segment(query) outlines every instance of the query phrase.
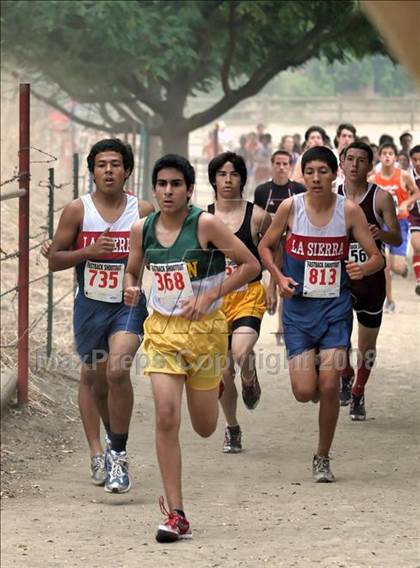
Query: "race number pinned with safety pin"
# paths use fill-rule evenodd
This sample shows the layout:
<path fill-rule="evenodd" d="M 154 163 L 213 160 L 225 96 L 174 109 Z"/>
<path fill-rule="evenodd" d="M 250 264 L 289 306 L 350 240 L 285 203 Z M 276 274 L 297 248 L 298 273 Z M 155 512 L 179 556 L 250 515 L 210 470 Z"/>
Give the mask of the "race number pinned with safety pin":
<path fill-rule="evenodd" d="M 310 261 L 306 260 L 305 263 L 303 292 L 303 297 L 318 298 L 329 298 L 338 297 L 340 293 L 341 269 L 341 261 Z"/>
<path fill-rule="evenodd" d="M 122 302 L 123 296 L 123 280 L 125 265 L 121 263 L 111 263 L 97 262 L 88 260 L 85 264 L 84 275 L 84 293 L 87 298 L 104 302 L 113 303 L 117 303 Z"/>
<path fill-rule="evenodd" d="M 186 262 L 173 262 L 175 263 L 158 264 L 150 263 L 149 267 L 153 277 L 153 285 L 156 296 L 160 302 L 169 307 L 173 307 L 180 302 L 192 296 L 193 292 L 190 278 L 188 272 Z"/>
<path fill-rule="evenodd" d="M 225 257 L 225 271 L 226 277 L 230 277 L 238 268 L 238 266 L 234 261 L 227 257 Z M 248 289 L 248 285 L 246 283 L 245 285 L 241 287 L 236 289 L 235 291 L 245 291 Z"/>

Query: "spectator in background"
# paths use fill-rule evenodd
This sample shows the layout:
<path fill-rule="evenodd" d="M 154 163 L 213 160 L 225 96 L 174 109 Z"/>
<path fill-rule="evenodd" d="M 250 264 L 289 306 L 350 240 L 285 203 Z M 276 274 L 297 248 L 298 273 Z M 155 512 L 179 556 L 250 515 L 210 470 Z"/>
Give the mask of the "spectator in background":
<path fill-rule="evenodd" d="M 299 154 L 295 151 L 294 150 L 294 145 L 295 147 L 293 136 L 289 135 L 283 135 L 281 139 L 281 141 L 279 145 L 279 150 L 283 150 L 289 153 L 291 158 L 291 166 L 293 170 L 293 168 L 298 160 L 299 156 Z"/>
<path fill-rule="evenodd" d="M 394 138 L 390 135 L 385 133 L 381 135 L 379 139 L 379 146 L 381 146 L 386 143 L 390 143 L 394 144 Z"/>
<path fill-rule="evenodd" d="M 233 151 L 234 145 L 235 144 L 233 135 L 232 133 L 224 121 L 218 121 L 218 138 L 221 149 L 218 153 L 228 151 Z"/>
<path fill-rule="evenodd" d="M 398 165 L 401 170 L 403 170 L 408 171 L 410 167 L 410 162 L 409 157 L 407 153 L 403 151 L 400 151 L 397 156 Z"/>
<path fill-rule="evenodd" d="M 216 155 L 222 152 L 221 146 L 219 142 L 216 149 L 216 127 L 214 129 L 208 132 L 207 140 L 204 145 L 202 149 L 202 156 L 208 163 Z M 217 138 L 218 140 L 218 135 Z"/>
<path fill-rule="evenodd" d="M 310 148 L 318 146 L 328 146 L 330 140 L 326 132 L 322 127 L 318 126 L 310 126 L 305 133 L 305 140 L 304 145 L 303 152 Z M 302 156 L 300 156 L 297 162 L 293 171 L 292 179 L 298 183 L 304 184 L 304 181 L 301 166 L 301 160 Z"/>
<path fill-rule="evenodd" d="M 410 152 L 412 146 L 413 140 L 413 136 L 408 132 L 403 132 L 399 138 L 400 143 L 402 152 L 403 152 L 408 156 Z"/>
<path fill-rule="evenodd" d="M 263 137 L 265 134 L 265 125 L 261 123 L 259 123 L 258 125 L 257 123 L 256 129 L 258 141 L 261 143 L 263 142 Z"/>
<path fill-rule="evenodd" d="M 359 139 L 359 141 L 371 146 L 372 146 L 371 144 L 368 136 L 361 136 Z"/>
<path fill-rule="evenodd" d="M 255 163 L 256 163 L 254 184 L 256 185 L 268 180 L 271 174 L 271 156 L 273 151 L 272 144 L 272 139 L 271 134 L 265 133 L 267 134 L 263 134 L 255 155 Z"/>
<path fill-rule="evenodd" d="M 355 141 L 356 137 L 356 128 L 351 124 L 347 123 L 343 123 L 338 126 L 335 137 L 334 141 L 334 145 L 336 149 L 336 156 L 339 157 L 342 150 L 351 143 Z"/>
<path fill-rule="evenodd" d="M 301 136 L 299 133 L 295 133 L 293 136 L 294 145 L 293 150 L 295 152 L 300 155 L 302 152 L 302 145 Z"/>

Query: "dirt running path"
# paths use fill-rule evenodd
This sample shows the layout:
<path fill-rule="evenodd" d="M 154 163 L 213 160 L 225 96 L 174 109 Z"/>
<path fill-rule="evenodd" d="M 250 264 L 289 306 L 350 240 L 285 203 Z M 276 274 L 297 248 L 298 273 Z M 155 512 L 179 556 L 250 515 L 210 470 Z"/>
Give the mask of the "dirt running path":
<path fill-rule="evenodd" d="M 379 361 L 367 393 L 368 422 L 350 423 L 346 408 L 341 413 L 333 453 L 333 467 L 338 483 L 318 486 L 311 481 L 310 469 L 317 429 L 317 408 L 312 404 L 301 405 L 293 400 L 282 356 L 279 373 L 273 368 L 279 363 L 272 333 L 275 329 L 275 318 L 266 318 L 258 353 L 265 356 L 265 369 L 260 372 L 263 396 L 258 409 L 250 413 L 241 404 L 240 415 L 246 451 L 239 455 L 222 455 L 221 450 L 224 423 L 221 418 L 216 434 L 208 440 L 202 440 L 193 434 L 185 412 L 182 432 L 185 506 L 194 530 L 194 540 L 161 546 L 154 541 L 154 532 L 160 519 L 158 498 L 162 491 L 153 442 L 153 407 L 147 379 L 135 379 L 136 400 L 129 445 L 134 486 L 127 496 L 112 496 L 89 484 L 86 448 L 79 424 L 74 423 L 73 453 L 60 462 L 47 458 L 45 472 L 26 480 L 32 489 L 13 499 L 3 499 L 2 524 L 2 567 L 83 568 L 168 567 L 198 568 L 275 567 L 414 568 L 420 566 L 419 527 L 419 344 L 419 298 L 413 294 L 413 282 L 395 279 L 398 314 L 385 317 L 379 343 Z M 27 444 L 34 447 L 33 459 L 37 461 L 36 434 L 27 431 Z"/>

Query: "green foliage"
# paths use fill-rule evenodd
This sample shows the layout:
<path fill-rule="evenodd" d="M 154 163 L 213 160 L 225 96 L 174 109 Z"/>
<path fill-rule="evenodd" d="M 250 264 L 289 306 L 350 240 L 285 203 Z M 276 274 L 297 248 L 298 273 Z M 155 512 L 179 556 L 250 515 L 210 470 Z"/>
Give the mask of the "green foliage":
<path fill-rule="evenodd" d="M 123 117 L 128 104 L 131 115 L 157 133 L 169 121 L 172 125 L 187 132 L 212 120 L 246 97 L 256 94 L 279 72 L 298 67 L 313 57 L 321 57 L 330 62 L 346 60 L 384 51 L 382 42 L 358 8 L 357 0 L 194 0 L 150 0 L 146 1 L 106 0 L 3 0 L 2 5 L 2 46 L 5 60 L 41 73 L 50 83 L 81 103 L 113 104 L 113 111 Z M 187 98 L 198 92 L 210 92 L 220 85 L 224 88 L 220 103 L 196 116 L 185 118 L 183 112 Z M 296 77 L 294 89 L 315 91 L 303 77 L 288 71 L 286 77 Z M 335 80 L 324 68 L 323 91 L 334 88 Z M 103 118 L 110 123 L 110 114 L 102 109 Z"/>
<path fill-rule="evenodd" d="M 299 68 L 283 72 L 269 83 L 262 92 L 266 94 L 284 97 L 305 96 L 309 97 L 316 96 L 333 96 L 349 94 L 370 94 L 380 96 L 399 96 L 415 91 L 415 87 L 402 67 L 393 63 L 389 57 L 380 55 L 368 56 L 360 60 L 354 59 L 344 62 L 336 61 L 331 64 L 325 59 L 313 59 Z"/>

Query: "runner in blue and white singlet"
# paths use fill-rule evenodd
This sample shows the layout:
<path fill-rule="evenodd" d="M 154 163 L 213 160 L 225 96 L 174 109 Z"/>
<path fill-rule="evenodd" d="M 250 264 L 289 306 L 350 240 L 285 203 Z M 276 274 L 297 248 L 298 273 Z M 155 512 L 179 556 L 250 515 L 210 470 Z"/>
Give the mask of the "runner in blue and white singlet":
<path fill-rule="evenodd" d="M 337 175 L 338 163 L 333 153 L 326 147 L 315 147 L 306 151 L 302 158 L 302 166 L 307 192 L 286 199 L 279 207 L 272 224 L 258 246 L 262 261 L 275 279 L 279 289 L 279 294 L 285 298 L 283 322 L 289 362 L 289 372 L 293 394 L 299 402 L 319 402 L 319 431 L 318 446 L 312 462 L 313 479 L 317 482 L 330 482 L 335 480 L 330 468 L 329 454 L 339 413 L 339 396 L 340 374 L 345 362 L 346 352 L 350 339 L 352 316 L 352 305 L 349 279 L 358 280 L 381 269 L 384 263 L 371 235 L 367 221 L 360 207 L 342 196 L 333 193 L 332 187 Z M 365 264 L 361 265 L 348 259 L 349 233 L 360 243 L 368 258 Z M 276 252 L 286 231 L 286 242 L 283 248 L 283 266 L 279 269 Z"/>
<path fill-rule="evenodd" d="M 91 194 L 85 194 L 80 198 L 84 208 L 83 224 L 74 249 L 82 249 L 95 243 L 98 238 L 106 229 L 110 229 L 106 235 L 114 240 L 114 249 L 102 258 L 89 259 L 80 263 L 76 267 L 78 290 L 75 298 L 73 322 L 76 345 L 79 356 L 87 363 L 91 363 L 96 351 L 97 358 L 103 359 L 103 352 L 108 352 L 108 338 L 118 331 L 126 331 L 143 336 L 143 323 L 147 315 L 145 298 L 142 294 L 139 304 L 131 309 L 124 304 L 122 295 L 123 287 L 123 278 L 130 248 L 130 231 L 133 223 L 139 219 L 138 199 L 134 195 L 126 194 L 126 207 L 119 219 L 111 225 L 103 219 L 93 202 Z"/>

